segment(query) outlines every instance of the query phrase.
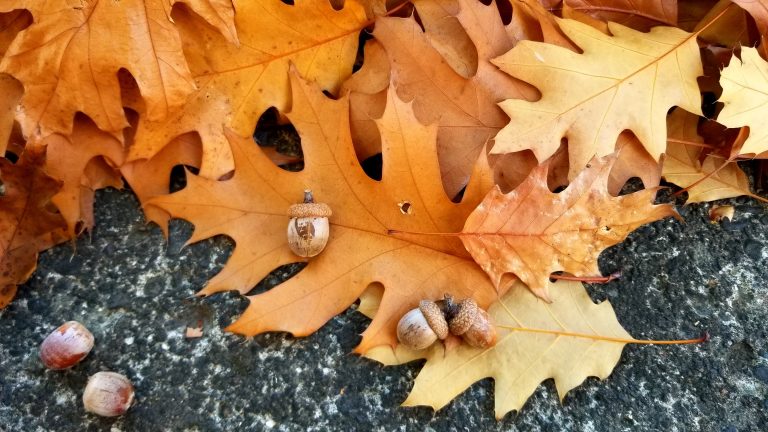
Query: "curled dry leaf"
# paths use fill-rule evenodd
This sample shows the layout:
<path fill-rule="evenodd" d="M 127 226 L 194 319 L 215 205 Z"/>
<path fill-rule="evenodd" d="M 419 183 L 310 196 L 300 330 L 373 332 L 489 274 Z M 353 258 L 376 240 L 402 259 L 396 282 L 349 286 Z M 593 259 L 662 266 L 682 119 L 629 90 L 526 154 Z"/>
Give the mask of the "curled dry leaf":
<path fill-rule="evenodd" d="M 298 336 L 308 335 L 353 303 L 370 282 L 380 282 L 385 288 L 380 313 L 364 334 L 358 353 L 381 344 L 396 345 L 395 328 L 400 317 L 424 298 L 440 298 L 447 292 L 458 298 L 474 297 L 481 306 L 487 306 L 498 293 L 455 237 L 390 236 L 387 230 L 456 232 L 490 186 L 488 167 L 482 160 L 460 204 L 453 203 L 441 190 L 440 173 L 435 151 L 436 126 L 424 126 L 415 119 L 411 106 L 403 102 L 390 90 L 387 108 L 377 123 L 382 135 L 383 173 L 381 182 L 366 176 L 358 162 L 349 134 L 347 97 L 334 101 L 324 96 L 316 86 L 311 85 L 294 74 L 291 82 L 294 104 L 287 116 L 302 137 L 305 166 L 301 172 L 289 172 L 276 167 L 249 138 L 242 138 L 232 133 L 228 135 L 235 157 L 234 175 L 228 180 L 216 181 L 189 174 L 186 188 L 174 194 L 154 198 L 148 203 L 196 225 L 191 242 L 222 234 L 234 239 L 236 247 L 226 266 L 200 293 L 205 294 L 236 289 L 245 294 L 272 270 L 283 264 L 305 260 L 292 254 L 286 240 L 287 208 L 301 199 L 304 189 L 311 189 L 316 201 L 328 204 L 334 213 L 330 218 L 330 237 L 323 253 L 312 259 L 300 273 L 265 293 L 251 296 L 249 308 L 228 330 L 246 335 L 270 331 L 286 331 Z M 406 201 L 410 212 L 400 210 Z"/>
<path fill-rule="evenodd" d="M 625 129 L 631 130 L 643 144 L 651 156 L 657 160 L 666 147 L 666 111 L 676 104 L 692 112 L 700 112 L 701 98 L 696 78 L 703 72 L 695 34 L 668 27 L 656 27 L 646 34 L 609 22 L 611 37 L 585 24 L 570 20 L 558 20 L 560 27 L 584 52 L 579 54 L 563 48 L 535 42 L 522 41 L 510 51 L 493 61 L 504 71 L 539 88 L 542 98 L 534 102 L 511 99 L 499 104 L 511 118 L 510 124 L 497 134 L 492 152 L 497 154 L 531 149 L 540 161 L 546 160 L 559 148 L 561 138 L 568 136 L 570 168 L 569 178 L 574 178 L 594 155 L 603 156 L 613 152 L 618 135 Z"/>
<path fill-rule="evenodd" d="M 623 241 L 630 232 L 646 223 L 677 214 L 671 205 L 653 205 L 656 189 L 646 189 L 630 194 L 614 197 L 609 194 L 607 188 L 610 171 L 617 156 L 593 159 L 585 170 L 580 173 L 565 190 L 559 193 L 551 193 L 547 184 L 548 163 L 535 168 L 526 180 L 512 192 L 504 195 L 498 187 L 491 190 L 480 205 L 467 219 L 460 237 L 467 249 L 497 287 L 502 286 L 504 274 L 512 273 L 526 284 L 533 293 L 546 300 L 552 300 L 547 290 L 550 274 L 557 271 L 565 271 L 578 276 L 593 276 L 599 274 L 597 259 L 602 250 Z"/>
<path fill-rule="evenodd" d="M 717 121 L 726 126 L 733 128 L 744 126 L 749 126 L 749 136 L 741 149 L 741 154 L 758 154 L 768 151 L 768 128 L 765 121 L 768 116 L 768 62 L 762 59 L 756 48 L 742 47 L 741 52 L 741 60 L 734 58 L 727 67 L 722 70 L 720 81 L 723 91 L 719 101 L 723 103 L 724 107 L 717 117 Z"/>
<path fill-rule="evenodd" d="M 504 296 L 490 306 L 489 314 L 498 331 L 498 341 L 495 346 L 481 350 L 462 345 L 446 352 L 440 343 L 425 351 L 412 351 L 399 345 L 396 349 L 385 345 L 373 349 L 365 356 L 386 364 L 398 364 L 426 357 L 426 364 L 417 377 L 413 388 L 403 406 L 427 405 L 439 410 L 477 381 L 487 378 L 494 379 L 495 411 L 497 420 L 512 410 L 520 410 L 542 381 L 553 378 L 561 402 L 569 391 L 579 385 L 589 376 L 606 379 L 619 360 L 626 341 L 632 338 L 620 325 L 609 302 L 594 304 L 583 286 L 579 282 L 560 281 L 550 284 L 549 290 L 554 300 L 552 304 L 545 303 L 532 294 L 519 282 Z M 376 299 L 368 299 L 366 303 L 373 303 Z"/>
<path fill-rule="evenodd" d="M 735 212 L 735 208 L 730 205 L 714 205 L 709 211 L 709 218 L 712 223 L 718 223 L 726 219 L 732 222 Z"/>
<path fill-rule="evenodd" d="M 145 115 L 151 120 L 159 120 L 167 116 L 173 109 L 182 105 L 195 86 L 182 50 L 182 42 L 171 14 L 172 4 L 179 2 L 184 3 L 224 34 L 231 43 L 237 40 L 233 21 L 234 9 L 230 1 L 184 0 L 139 0 L 72 2 L 70 6 L 57 2 L 43 2 L 28 0 L 8 0 L 0 4 L 0 13 L 18 9 L 28 9 L 35 19 L 30 27 L 22 31 L 10 45 L 0 65 L 0 71 L 14 76 L 24 85 L 25 93 L 22 99 L 22 110 L 19 118 L 26 135 L 48 135 L 52 133 L 70 134 L 75 113 L 84 112 L 104 131 L 116 132 L 128 125 L 123 110 L 117 73 L 122 68 L 128 70 L 137 82 L 146 105 Z"/>
<path fill-rule="evenodd" d="M 704 155 L 704 141 L 697 131 L 699 116 L 692 114 L 680 109 L 676 109 L 669 115 L 668 122 L 669 135 L 667 153 L 664 158 L 662 174 L 667 181 L 686 189 L 688 193 L 687 203 L 692 203 L 710 201 L 744 195 L 755 196 L 750 190 L 749 181 L 746 175 L 735 162 L 730 162 L 721 156 L 714 154 Z"/>
<path fill-rule="evenodd" d="M 42 166 L 44 156 L 35 151 L 30 150 L 24 152 L 17 163 L 13 164 L 4 158 L 0 158 L 0 176 L 5 192 L 0 198 L 0 309 L 6 306 L 14 296 L 17 285 L 26 281 L 36 267 L 38 252 L 47 249 L 68 239 L 66 223 L 59 213 L 52 211 L 51 199 L 59 187 L 58 182 L 46 175 Z"/>

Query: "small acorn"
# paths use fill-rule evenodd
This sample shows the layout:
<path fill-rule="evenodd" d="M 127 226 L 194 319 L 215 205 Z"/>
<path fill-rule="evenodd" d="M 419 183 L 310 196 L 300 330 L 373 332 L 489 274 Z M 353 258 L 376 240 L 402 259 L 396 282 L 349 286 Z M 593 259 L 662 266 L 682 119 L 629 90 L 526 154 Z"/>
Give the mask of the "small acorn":
<path fill-rule="evenodd" d="M 89 378 L 83 394 L 83 402 L 85 411 L 106 417 L 112 417 L 124 414 L 130 407 L 134 399 L 134 390 L 130 380 L 126 377 L 118 373 L 112 372 L 98 372 Z"/>
<path fill-rule="evenodd" d="M 449 328 L 451 333 L 457 336 L 461 336 L 464 341 L 471 346 L 479 348 L 485 348 L 495 344 L 497 336 L 495 328 L 492 324 L 489 316 L 486 311 L 478 307 L 475 301 L 470 298 L 463 300 L 459 304 L 454 303 L 451 295 L 445 295 L 444 306 L 448 319 Z"/>
<path fill-rule="evenodd" d="M 311 190 L 304 190 L 304 203 L 294 204 L 289 207 L 288 214 L 290 218 L 287 231 L 288 244 L 293 253 L 301 257 L 312 257 L 317 255 L 322 252 L 326 245 L 329 237 L 329 218 L 332 214 L 330 207 L 323 203 L 315 203 Z"/>
<path fill-rule="evenodd" d="M 47 336 L 40 346 L 40 358 L 43 364 L 48 368 L 54 370 L 61 370 L 71 368 L 85 358 L 91 350 L 94 344 L 94 338 L 91 332 L 84 326 L 76 321 L 68 321 L 60 326 L 53 332 Z"/>
<path fill-rule="evenodd" d="M 417 350 L 425 349 L 431 345 L 438 339 L 444 339 L 449 335 L 448 324 L 446 321 L 442 310 L 434 301 L 422 300 L 417 308 L 411 310 L 402 317 L 399 322 L 397 328 L 397 332 L 398 340 L 403 344 L 412 349 Z"/>

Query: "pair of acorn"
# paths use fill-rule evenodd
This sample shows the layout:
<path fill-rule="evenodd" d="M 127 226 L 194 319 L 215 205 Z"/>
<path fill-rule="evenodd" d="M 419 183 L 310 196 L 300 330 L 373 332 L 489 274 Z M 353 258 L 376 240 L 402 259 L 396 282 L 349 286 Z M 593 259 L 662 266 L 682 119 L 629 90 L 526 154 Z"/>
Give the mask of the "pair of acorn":
<path fill-rule="evenodd" d="M 39 355 L 42 362 L 47 368 L 54 370 L 64 370 L 73 367 L 88 355 L 94 344 L 94 337 L 88 329 L 77 321 L 70 321 L 61 325 L 42 342 Z M 134 400 L 134 389 L 129 379 L 123 375 L 113 372 L 98 372 L 89 378 L 83 394 L 83 403 L 86 411 L 102 416 L 111 417 L 122 415 L 128 410 Z"/>
<path fill-rule="evenodd" d="M 497 336 L 496 331 L 487 312 L 478 306 L 474 299 L 468 298 L 456 303 L 450 294 L 445 294 L 444 299 L 439 301 L 423 300 L 419 303 L 419 307 L 411 310 L 404 315 L 400 320 L 397 327 L 397 334 L 399 342 L 412 349 L 419 350 L 427 348 L 439 339 L 444 341 L 450 333 L 461 338 L 468 345 L 479 348 L 485 348 L 495 344 Z"/>

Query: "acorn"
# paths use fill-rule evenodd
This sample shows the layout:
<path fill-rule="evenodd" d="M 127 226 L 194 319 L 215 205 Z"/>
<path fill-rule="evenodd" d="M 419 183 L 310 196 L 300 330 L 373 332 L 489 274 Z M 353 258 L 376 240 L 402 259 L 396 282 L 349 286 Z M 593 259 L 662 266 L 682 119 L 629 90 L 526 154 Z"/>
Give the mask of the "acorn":
<path fill-rule="evenodd" d="M 470 298 L 463 300 L 459 304 L 454 303 L 452 297 L 446 294 L 444 302 L 444 308 L 448 317 L 448 323 L 450 332 L 455 335 L 461 337 L 465 342 L 471 346 L 479 348 L 485 348 L 495 344 L 497 336 L 495 328 L 492 324 L 489 316 L 487 312 L 481 308 L 479 308 L 474 300 Z"/>
<path fill-rule="evenodd" d="M 85 411 L 106 417 L 112 417 L 124 414 L 130 407 L 134 399 L 134 389 L 129 379 L 123 375 L 113 372 L 98 372 L 89 378 L 83 394 L 83 402 Z"/>
<path fill-rule="evenodd" d="M 444 340 L 449 335 L 448 325 L 442 310 L 434 301 L 422 300 L 417 308 L 411 310 L 404 315 L 398 323 L 397 330 L 397 336 L 400 343 L 412 349 L 417 350 L 425 349 L 433 344 L 438 339 Z"/>
<path fill-rule="evenodd" d="M 59 327 L 45 338 L 40 347 L 39 355 L 42 362 L 47 368 L 54 370 L 61 370 L 71 368 L 87 356 L 93 347 L 94 343 L 94 337 L 88 329 L 77 321 L 68 321 Z"/>
<path fill-rule="evenodd" d="M 322 252 L 328 242 L 329 234 L 329 218 L 333 213 L 327 204 L 314 202 L 311 190 L 304 190 L 304 203 L 293 204 L 289 207 L 288 214 L 290 218 L 287 231 L 288 244 L 293 253 L 301 257 L 313 257 Z"/>

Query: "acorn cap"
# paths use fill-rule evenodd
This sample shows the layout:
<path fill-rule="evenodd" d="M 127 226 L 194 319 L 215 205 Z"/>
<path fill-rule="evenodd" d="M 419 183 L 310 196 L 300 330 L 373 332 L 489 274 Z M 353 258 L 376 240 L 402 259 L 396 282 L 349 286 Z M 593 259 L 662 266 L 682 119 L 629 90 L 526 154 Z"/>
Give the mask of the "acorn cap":
<path fill-rule="evenodd" d="M 332 214 L 331 208 L 327 204 L 321 203 L 298 203 L 290 206 L 288 212 L 288 216 L 292 218 L 313 217 L 330 217 Z"/>
<path fill-rule="evenodd" d="M 459 336 L 467 332 L 472 327 L 478 312 L 478 307 L 476 303 L 473 299 L 469 298 L 460 302 L 458 306 L 458 312 L 450 319 L 449 324 L 450 332 L 455 335 Z"/>
<path fill-rule="evenodd" d="M 449 332 L 448 325 L 441 309 L 435 302 L 427 300 L 422 300 L 419 304 L 419 309 L 427 321 L 430 327 L 441 340 L 445 339 L 448 335 Z"/>

